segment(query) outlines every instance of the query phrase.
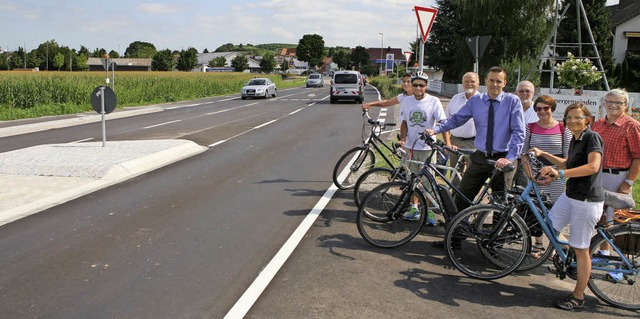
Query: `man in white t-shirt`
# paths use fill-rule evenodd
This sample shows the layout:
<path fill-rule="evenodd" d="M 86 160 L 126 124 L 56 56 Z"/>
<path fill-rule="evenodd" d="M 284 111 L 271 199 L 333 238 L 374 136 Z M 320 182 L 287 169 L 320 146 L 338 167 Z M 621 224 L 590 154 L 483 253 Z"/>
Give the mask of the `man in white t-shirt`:
<path fill-rule="evenodd" d="M 401 112 L 400 117 L 402 121 L 400 141 L 404 146 L 407 151 L 411 153 L 413 160 L 423 162 L 428 159 L 433 150 L 421 138 L 421 134 L 427 129 L 433 128 L 437 122 L 446 119 L 443 107 L 439 99 L 426 93 L 426 88 L 428 81 L 428 75 L 418 72 L 411 77 L 411 82 L 414 96 L 405 98 L 401 106 Z M 417 201 L 412 201 L 412 208 L 403 216 L 407 219 L 416 219 L 420 216 L 417 206 Z M 446 144 L 450 145 L 449 133 L 447 132 L 442 134 Z M 409 166 L 413 172 L 417 172 L 421 165 L 413 164 Z M 435 161 L 436 157 L 432 155 L 431 160 Z M 428 220 L 429 223 L 435 224 L 435 221 Z M 435 136 L 430 137 L 435 140 Z"/>
<path fill-rule="evenodd" d="M 464 91 L 457 94 L 452 97 L 445 111 L 445 114 L 447 118 L 457 113 L 472 96 L 481 94 L 478 92 L 479 82 L 479 77 L 477 73 L 473 72 L 468 72 L 462 77 L 462 82 Z M 447 145 L 455 149 L 459 148 L 464 149 L 475 149 L 474 143 L 476 132 L 474 121 L 470 120 L 463 125 L 450 131 L 451 137 L 450 136 L 451 145 Z M 449 167 L 455 167 L 459 159 L 458 154 L 449 154 Z M 463 156 L 467 167 L 470 165 L 470 160 L 468 156 Z M 455 179 L 453 182 L 457 187 L 460 181 Z"/>

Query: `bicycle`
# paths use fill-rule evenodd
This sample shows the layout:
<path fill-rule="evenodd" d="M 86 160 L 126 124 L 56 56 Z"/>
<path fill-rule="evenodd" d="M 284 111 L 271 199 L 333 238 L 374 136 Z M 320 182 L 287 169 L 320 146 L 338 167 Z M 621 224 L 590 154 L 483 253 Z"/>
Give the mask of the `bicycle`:
<path fill-rule="evenodd" d="M 334 168 L 332 178 L 335 185 L 340 189 L 344 190 L 354 188 L 357 180 L 363 173 L 375 167 L 376 163 L 376 156 L 374 150 L 379 154 L 389 167 L 395 168 L 394 161 L 397 161 L 400 157 L 393 148 L 387 145 L 379 136 L 384 129 L 395 126 L 395 123 L 388 123 L 377 120 L 371 119 L 367 109 L 363 113 L 363 126 L 362 130 L 363 138 L 363 144 L 355 147 L 349 150 L 340 157 Z M 339 179 L 341 172 L 348 166 L 349 168 L 347 175 L 343 180 Z M 369 134 L 365 136 L 367 124 L 372 125 Z M 380 145 L 389 152 L 389 156 L 386 155 Z"/>
<path fill-rule="evenodd" d="M 524 162 L 525 172 L 529 180 L 523 192 L 500 211 L 498 205 L 482 208 L 474 207 L 464 211 L 451 220 L 451 225 L 446 234 L 445 246 L 451 261 L 458 270 L 471 277 L 481 279 L 495 279 L 503 277 L 514 271 L 527 253 L 530 239 L 530 234 L 524 222 L 513 207 L 520 202 L 526 203 L 556 252 L 553 258 L 556 276 L 561 279 L 569 278 L 576 279 L 577 271 L 573 250 L 568 249 L 568 242 L 559 238 L 552 225 L 545 207 L 540 205 L 542 198 L 536 182 L 542 165 L 533 154 L 527 154 Z M 589 250 L 592 261 L 592 271 L 588 284 L 589 289 L 600 299 L 609 304 L 622 308 L 636 310 L 640 309 L 640 285 L 637 281 L 637 277 L 640 272 L 640 223 L 628 222 L 612 226 L 596 225 L 595 234 L 591 241 Z M 599 246 L 605 242 L 610 245 L 611 255 L 599 255 Z M 501 238 L 508 238 L 521 243 L 515 246 Z M 511 247 L 511 254 L 506 259 L 502 253 Z M 488 265 L 484 270 L 479 264 Z M 452 245 L 456 237 L 458 244 Z"/>
<path fill-rule="evenodd" d="M 438 151 L 444 151 L 444 144 L 440 141 L 434 141 L 429 137 L 424 138 L 429 146 L 435 150 L 425 161 L 417 174 L 407 174 L 406 180 L 398 180 L 384 183 L 376 187 L 367 194 L 358 209 L 356 222 L 360 235 L 369 243 L 375 246 L 385 248 L 397 247 L 413 239 L 420 231 L 425 223 L 426 216 L 430 210 L 435 214 L 443 215 L 446 222 L 458 212 L 452 196 L 451 190 L 471 205 L 476 205 L 488 196 L 490 201 L 494 201 L 489 193 L 490 183 L 502 169 L 495 168 L 490 179 L 486 180 L 478 196 L 474 199 L 470 199 L 460 192 L 438 169 L 438 165 L 430 163 L 432 156 Z M 411 205 L 412 198 L 417 199 L 418 210 L 420 215 L 417 221 L 403 219 L 403 215 Z M 441 180 L 446 184 L 438 184 L 436 177 Z M 487 160 L 491 165 L 495 165 L 495 161 Z M 504 170 L 513 169 L 512 165 Z M 452 169 L 444 166 L 442 168 Z"/>
<path fill-rule="evenodd" d="M 383 183 L 395 180 L 402 180 L 406 179 L 406 172 L 404 162 L 409 160 L 409 155 L 404 151 L 399 143 L 394 143 L 395 154 L 400 154 L 400 163 L 396 168 L 377 167 L 364 172 L 357 180 L 354 187 L 354 202 L 358 208 L 365 196 L 375 187 Z M 459 155 L 456 164 L 452 167 L 441 165 L 434 165 L 443 172 L 450 172 L 448 180 L 454 183 L 455 180 L 460 181 L 462 177 L 462 173 L 465 169 L 466 163 L 462 155 L 470 155 L 476 150 L 470 149 L 453 149 L 446 146 L 442 146 L 445 151 Z M 437 154 L 439 157 L 441 153 Z"/>

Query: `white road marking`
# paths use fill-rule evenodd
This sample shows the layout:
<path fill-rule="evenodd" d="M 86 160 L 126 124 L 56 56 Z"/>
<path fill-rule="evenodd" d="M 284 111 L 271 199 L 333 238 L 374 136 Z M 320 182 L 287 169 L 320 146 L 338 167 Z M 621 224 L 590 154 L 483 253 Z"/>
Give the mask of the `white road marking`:
<path fill-rule="evenodd" d="M 317 203 L 276 254 L 262 270 L 257 277 L 225 316 L 225 319 L 243 318 L 247 313 L 292 253 L 332 198 L 338 189 L 336 185 L 332 184 Z M 338 177 L 338 181 L 343 181 L 349 172 L 350 167 L 356 159 L 357 153 L 349 162 Z"/>
<path fill-rule="evenodd" d="M 68 142 L 71 143 L 78 143 L 87 141 L 95 139 L 93 138 L 84 138 L 86 139 L 76 140 L 78 141 Z"/>
<path fill-rule="evenodd" d="M 173 120 L 175 121 L 171 121 L 154 125 L 143 127 L 143 129 L 147 129 L 157 127 L 174 123 L 183 121 L 181 120 Z"/>

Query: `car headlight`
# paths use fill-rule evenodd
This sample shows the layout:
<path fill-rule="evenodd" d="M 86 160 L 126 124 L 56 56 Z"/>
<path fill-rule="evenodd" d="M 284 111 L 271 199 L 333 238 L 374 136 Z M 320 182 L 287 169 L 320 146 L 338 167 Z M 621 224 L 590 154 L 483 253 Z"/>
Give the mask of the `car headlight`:
<path fill-rule="evenodd" d="M 264 88 L 260 88 L 255 91 L 259 92 L 263 92 L 266 90 Z"/>

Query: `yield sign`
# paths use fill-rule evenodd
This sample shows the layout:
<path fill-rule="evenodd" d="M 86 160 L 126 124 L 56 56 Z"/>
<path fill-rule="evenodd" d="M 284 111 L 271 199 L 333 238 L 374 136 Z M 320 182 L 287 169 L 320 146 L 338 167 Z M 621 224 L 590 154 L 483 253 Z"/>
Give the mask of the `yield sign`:
<path fill-rule="evenodd" d="M 437 13 L 437 9 L 415 6 L 414 9 L 416 13 L 422 36 L 423 42 L 426 42 L 428 35 L 432 25 Z"/>
<path fill-rule="evenodd" d="M 405 52 L 404 51 L 404 55 L 407 62 L 408 62 L 413 52 L 409 51 Z"/>

